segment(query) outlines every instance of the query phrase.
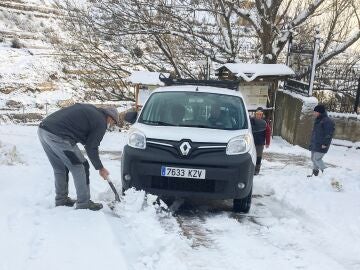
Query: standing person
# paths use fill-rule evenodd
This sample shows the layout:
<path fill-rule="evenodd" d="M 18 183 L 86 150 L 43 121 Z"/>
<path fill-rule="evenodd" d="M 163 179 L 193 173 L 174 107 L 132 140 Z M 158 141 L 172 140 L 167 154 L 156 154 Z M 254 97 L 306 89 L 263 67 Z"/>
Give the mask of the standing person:
<path fill-rule="evenodd" d="M 255 175 L 258 175 L 260 171 L 263 151 L 264 149 L 264 145 L 267 149 L 269 147 L 270 143 L 271 130 L 270 126 L 263 118 L 263 109 L 262 107 L 258 107 L 255 112 L 255 116 L 250 119 L 251 121 L 253 137 L 254 137 L 254 141 L 256 149 L 257 157 L 255 169 Z"/>
<path fill-rule="evenodd" d="M 101 203 L 96 203 L 90 200 L 89 177 L 89 164 L 76 144 L 79 143 L 83 144 L 90 160 L 95 169 L 99 171 L 100 176 L 107 180 L 109 173 L 100 160 L 98 148 L 107 128 L 111 127 L 118 122 L 118 111 L 114 108 L 98 108 L 89 104 L 77 104 L 73 105 L 55 112 L 44 119 L 39 125 L 38 134 L 40 141 L 47 156 L 54 170 L 55 182 L 55 206 L 72 206 L 76 203 L 76 209 L 82 209 L 99 210 L 103 207 Z M 77 201 L 68 197 L 68 176 L 69 170 L 73 177 L 77 195 Z"/>
<path fill-rule="evenodd" d="M 328 116 L 324 105 L 320 104 L 314 107 L 314 113 L 315 119 L 313 128 L 312 132 L 311 143 L 309 148 L 311 152 L 311 159 L 313 164 L 313 168 L 312 173 L 309 177 L 313 175 L 318 176 L 320 170 L 323 172 L 326 167 L 322 159 L 323 159 L 324 155 L 328 152 L 335 129 L 335 124 Z"/>

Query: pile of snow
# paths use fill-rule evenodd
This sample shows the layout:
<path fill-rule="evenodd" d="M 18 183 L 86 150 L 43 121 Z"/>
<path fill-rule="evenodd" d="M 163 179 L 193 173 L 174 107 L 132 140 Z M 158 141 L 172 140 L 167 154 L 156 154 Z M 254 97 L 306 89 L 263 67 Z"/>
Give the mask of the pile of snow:
<path fill-rule="evenodd" d="M 122 231 L 126 233 L 122 236 L 126 258 L 131 261 L 133 269 L 168 269 L 170 265 L 174 265 L 180 266 L 184 264 L 178 254 L 185 251 L 190 251 L 188 240 L 183 235 L 174 217 L 167 210 L 167 206 L 155 196 L 150 194 L 146 195 L 144 191 L 137 191 L 131 189 L 126 191 L 126 195 L 121 203 L 117 205 L 114 211 L 118 217 L 122 220 L 123 226 Z"/>
<path fill-rule="evenodd" d="M 3 165 L 12 165 L 23 164 L 24 162 L 22 159 L 22 158 L 15 145 L 13 145 L 3 144 L 0 140 L 0 164 Z"/>

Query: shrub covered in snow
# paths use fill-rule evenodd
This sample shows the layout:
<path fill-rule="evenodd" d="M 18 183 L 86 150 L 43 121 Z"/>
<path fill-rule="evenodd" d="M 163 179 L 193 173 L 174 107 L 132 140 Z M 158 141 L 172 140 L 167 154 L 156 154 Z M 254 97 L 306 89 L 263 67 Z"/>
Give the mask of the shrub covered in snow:
<path fill-rule="evenodd" d="M 13 38 L 11 41 L 11 47 L 14 48 L 19 49 L 24 47 L 24 46 L 20 41 L 18 38 Z"/>

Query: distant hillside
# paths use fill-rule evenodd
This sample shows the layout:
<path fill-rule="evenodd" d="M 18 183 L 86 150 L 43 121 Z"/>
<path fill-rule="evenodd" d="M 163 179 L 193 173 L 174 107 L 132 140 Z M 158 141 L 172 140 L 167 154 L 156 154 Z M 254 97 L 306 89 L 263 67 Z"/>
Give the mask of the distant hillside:
<path fill-rule="evenodd" d="M 67 74 L 63 72 L 63 65 L 60 61 L 60 56 L 51 43 L 51 34 L 60 32 L 58 25 L 61 14 L 51 0 L 14 0 L 8 1 L 0 0 L 0 7 L 0 121 L 5 122 L 10 120 L 19 121 L 35 121 L 40 119 L 48 112 L 56 109 L 60 106 L 65 106 L 78 100 L 83 100 L 84 96 L 83 85 L 75 74 Z"/>

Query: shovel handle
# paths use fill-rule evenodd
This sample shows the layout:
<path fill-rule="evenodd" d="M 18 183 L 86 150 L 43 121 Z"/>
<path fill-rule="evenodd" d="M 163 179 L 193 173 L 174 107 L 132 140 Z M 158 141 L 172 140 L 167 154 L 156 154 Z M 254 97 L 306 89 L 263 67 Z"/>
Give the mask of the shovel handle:
<path fill-rule="evenodd" d="M 118 193 L 116 189 L 109 176 L 106 178 L 106 179 L 110 187 L 114 193 L 115 195 L 115 200 L 119 202 L 120 202 L 120 198 Z"/>

